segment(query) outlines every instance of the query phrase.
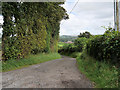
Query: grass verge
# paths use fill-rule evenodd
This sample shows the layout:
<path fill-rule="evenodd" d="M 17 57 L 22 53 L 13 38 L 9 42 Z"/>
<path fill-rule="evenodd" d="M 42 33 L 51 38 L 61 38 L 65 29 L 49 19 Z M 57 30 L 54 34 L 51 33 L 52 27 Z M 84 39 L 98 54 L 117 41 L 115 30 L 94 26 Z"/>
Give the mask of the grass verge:
<path fill-rule="evenodd" d="M 96 60 L 84 53 L 81 54 L 81 55 L 77 57 L 77 62 L 79 70 L 84 74 L 92 81 L 95 83 L 95 87 L 98 88 L 118 88 L 118 68 L 117 68 L 114 66 L 108 64 L 104 62 L 100 62 Z"/>
<path fill-rule="evenodd" d="M 52 60 L 61 58 L 60 54 L 56 53 L 52 53 L 48 54 L 43 54 L 31 55 L 26 58 L 17 60 L 14 59 L 13 61 L 12 59 L 5 62 L 2 62 L 2 72 L 10 71 L 13 70 L 18 69 L 32 65 L 41 63 Z"/>

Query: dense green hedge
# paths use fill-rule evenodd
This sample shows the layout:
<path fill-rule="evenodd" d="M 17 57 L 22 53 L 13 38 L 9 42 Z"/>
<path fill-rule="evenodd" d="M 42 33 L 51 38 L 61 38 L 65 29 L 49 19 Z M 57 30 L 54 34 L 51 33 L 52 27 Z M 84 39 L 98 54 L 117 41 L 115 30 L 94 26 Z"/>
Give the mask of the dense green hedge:
<path fill-rule="evenodd" d="M 32 53 L 35 54 L 42 52 L 57 52 L 57 45 L 59 34 L 60 22 L 62 19 L 66 19 L 65 16 L 67 15 L 65 9 L 59 5 L 64 4 L 63 2 L 23 2 L 24 3 L 16 2 L 3 2 L 2 5 L 2 14 L 4 18 L 3 30 L 2 41 L 2 55 L 4 60 L 7 60 L 11 58 L 15 58 L 15 59 L 19 58 L 23 58 Z"/>
<path fill-rule="evenodd" d="M 65 45 L 61 48 L 60 48 L 59 52 L 64 54 L 65 53 L 71 54 L 75 52 L 87 51 L 87 54 L 95 58 L 97 59 L 95 60 L 103 61 L 107 61 L 105 62 L 110 63 L 114 65 L 117 64 L 117 66 L 120 65 L 120 32 L 114 31 L 107 31 L 107 34 L 105 31 L 105 34 L 101 35 L 96 35 L 89 38 L 90 39 L 84 38 L 79 38 L 74 41 L 74 44 L 71 44 Z"/>
<path fill-rule="evenodd" d="M 72 44 L 66 44 L 61 48 L 59 49 L 59 53 L 72 53 L 76 51 L 76 47 Z"/>
<path fill-rule="evenodd" d="M 79 38 L 77 38 L 74 42 L 75 47 L 76 45 L 76 50 L 80 52 L 84 49 L 88 40 L 87 38 L 83 37 Z"/>
<path fill-rule="evenodd" d="M 114 32 L 106 33 L 103 35 L 96 36 L 90 39 L 87 44 L 86 47 L 87 53 L 91 56 L 95 58 L 100 61 L 104 61 L 104 60 L 108 62 L 110 62 L 114 64 L 120 64 L 120 32 L 114 31 L 112 31 Z"/>

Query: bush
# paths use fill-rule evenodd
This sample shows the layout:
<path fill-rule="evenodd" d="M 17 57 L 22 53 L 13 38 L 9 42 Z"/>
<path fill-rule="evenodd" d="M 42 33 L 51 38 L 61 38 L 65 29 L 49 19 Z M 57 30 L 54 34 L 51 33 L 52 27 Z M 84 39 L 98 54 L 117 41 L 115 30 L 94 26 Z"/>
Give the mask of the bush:
<path fill-rule="evenodd" d="M 87 43 L 88 39 L 84 37 L 80 38 L 79 38 L 74 41 L 74 45 L 76 46 L 76 50 L 79 52 L 81 52 L 84 48 L 86 45 L 86 41 Z"/>
<path fill-rule="evenodd" d="M 66 53 L 70 54 L 71 53 L 76 52 L 76 47 L 72 44 L 65 44 L 60 50 L 59 48 L 59 53 Z"/>
<path fill-rule="evenodd" d="M 90 39 L 86 45 L 86 49 L 88 54 L 93 57 L 100 61 L 102 61 L 106 60 L 106 61 L 111 63 L 114 64 L 120 64 L 120 33 L 115 31 L 114 31 L 110 33 L 106 33 L 103 35 L 96 36 Z"/>

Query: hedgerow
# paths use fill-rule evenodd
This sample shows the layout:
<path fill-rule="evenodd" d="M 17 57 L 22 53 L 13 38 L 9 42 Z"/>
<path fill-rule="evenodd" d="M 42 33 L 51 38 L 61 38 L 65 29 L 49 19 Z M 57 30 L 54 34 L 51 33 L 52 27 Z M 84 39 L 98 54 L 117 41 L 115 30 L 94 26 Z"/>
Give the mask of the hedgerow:
<path fill-rule="evenodd" d="M 120 63 L 120 32 L 114 31 L 113 32 L 107 33 L 103 34 L 105 35 L 96 36 L 90 39 L 87 44 L 86 47 L 87 54 L 88 54 L 93 57 L 100 61 L 107 61 L 109 63 L 115 64 L 119 65 Z"/>
<path fill-rule="evenodd" d="M 2 5 L 2 14 L 4 18 L 3 30 L 2 41 L 2 54 L 3 60 L 7 60 L 11 58 L 17 59 L 19 58 L 23 58 L 32 53 L 35 54 L 42 52 L 57 52 L 57 45 L 59 34 L 60 22 L 62 19 L 66 19 L 69 18 L 64 16 L 67 16 L 66 12 L 64 8 L 59 5 L 64 4 L 64 2 L 53 2 L 55 3 L 49 2 L 21 2 L 3 2 Z"/>
<path fill-rule="evenodd" d="M 79 38 L 77 38 L 74 42 L 75 47 L 76 45 L 76 49 L 78 52 L 82 52 L 85 47 L 88 40 L 87 38 L 83 37 Z"/>

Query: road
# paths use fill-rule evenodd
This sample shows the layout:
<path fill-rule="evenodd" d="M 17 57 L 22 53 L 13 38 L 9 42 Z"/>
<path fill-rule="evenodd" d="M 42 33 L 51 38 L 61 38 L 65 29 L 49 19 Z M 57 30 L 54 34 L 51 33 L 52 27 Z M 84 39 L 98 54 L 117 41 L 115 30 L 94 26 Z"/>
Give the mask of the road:
<path fill-rule="evenodd" d="M 39 64 L 24 68 L 7 72 L 2 73 L 2 87 L 5 88 L 93 88 L 93 85 L 91 81 L 89 80 L 81 73 L 79 71 L 76 64 L 76 59 L 64 56 L 63 55 L 61 59 L 54 60 Z"/>

